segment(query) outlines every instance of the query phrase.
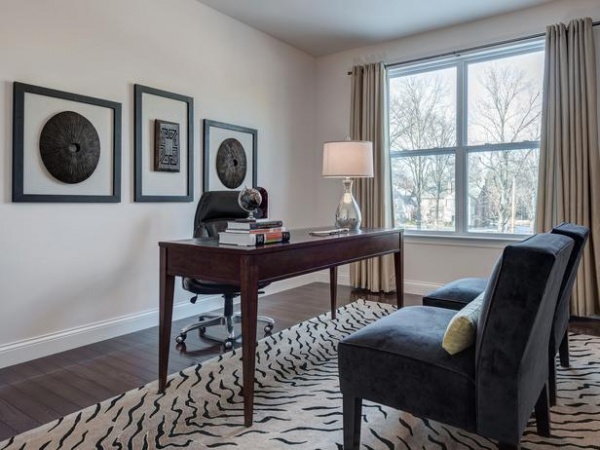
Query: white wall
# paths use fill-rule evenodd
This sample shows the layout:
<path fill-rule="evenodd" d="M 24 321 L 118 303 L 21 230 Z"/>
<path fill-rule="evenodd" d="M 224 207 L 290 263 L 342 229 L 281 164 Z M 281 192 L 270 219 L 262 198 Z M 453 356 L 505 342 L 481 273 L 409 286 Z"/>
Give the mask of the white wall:
<path fill-rule="evenodd" d="M 306 54 L 216 12 L 193 0 L 3 0 L 0 5 L 0 156 L 2 175 L 0 192 L 0 367 L 102 338 L 157 324 L 158 288 L 158 241 L 190 237 L 193 217 L 202 184 L 202 118 L 208 118 L 258 129 L 258 182 L 270 191 L 271 216 L 282 218 L 292 227 L 307 226 L 314 206 L 304 200 L 316 198 L 316 187 L 306 179 L 317 165 L 317 153 L 314 147 L 315 59 Z M 87 204 L 11 203 L 12 125 L 12 81 L 18 81 L 122 103 L 122 202 L 118 204 Z M 194 203 L 133 203 L 133 83 L 192 96 L 195 102 Z M 197 312 L 197 308 L 184 308 L 188 297 L 178 288 L 176 293 L 179 315 Z"/>
<path fill-rule="evenodd" d="M 376 62 L 395 63 L 512 39 L 545 32 L 545 26 L 581 17 L 591 17 L 595 20 L 600 19 L 600 0 L 558 0 L 546 5 L 450 28 L 319 58 L 317 62 L 317 113 L 316 152 L 320 154 L 319 146 L 325 141 L 345 138 L 349 131 L 350 91 L 350 77 L 346 74 L 354 65 Z M 505 243 L 499 242 L 420 238 L 406 238 L 405 251 L 405 288 L 407 292 L 422 294 L 439 285 L 460 277 L 471 276 L 487 276 Z M 341 195 L 341 187 L 338 181 L 317 179 L 318 193 L 318 215 L 321 223 L 331 222 L 333 213 Z"/>

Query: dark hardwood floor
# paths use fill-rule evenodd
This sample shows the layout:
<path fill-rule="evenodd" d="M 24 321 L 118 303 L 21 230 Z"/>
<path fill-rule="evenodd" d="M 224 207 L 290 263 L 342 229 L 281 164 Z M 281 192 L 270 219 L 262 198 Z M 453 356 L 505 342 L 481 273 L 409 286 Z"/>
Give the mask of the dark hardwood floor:
<path fill-rule="evenodd" d="M 0 441 L 66 415 L 157 379 L 158 357 L 158 327 L 144 330 L 6 368 L 0 370 Z M 302 287 L 262 297 L 259 303 L 259 314 L 272 317 L 276 323 L 273 333 L 329 311 L 329 285 L 322 283 L 313 283 Z M 169 359 L 169 374 L 178 371 L 217 355 L 222 351 L 220 345 L 201 340 L 191 331 L 186 342 L 187 348 L 178 350 L 173 342 Z M 345 286 L 338 286 L 338 305 L 342 306 L 360 298 L 395 304 L 395 295 L 375 295 L 367 292 L 353 291 Z M 600 321 L 585 321 L 576 324 L 578 332 L 600 335 Z M 193 317 L 173 322 L 173 337 L 182 327 L 196 319 Z M 405 295 L 405 305 L 420 304 L 420 296 Z"/>

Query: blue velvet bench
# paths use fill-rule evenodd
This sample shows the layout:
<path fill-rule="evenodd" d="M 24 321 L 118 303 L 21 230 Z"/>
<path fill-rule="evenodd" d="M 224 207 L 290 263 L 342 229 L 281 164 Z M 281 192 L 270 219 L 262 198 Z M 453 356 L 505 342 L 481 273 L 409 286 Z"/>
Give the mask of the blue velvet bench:
<path fill-rule="evenodd" d="M 559 353 L 561 367 L 569 367 L 568 330 L 568 324 L 570 316 L 570 299 L 577 272 L 584 248 L 589 236 L 590 230 L 586 227 L 569 223 L 562 223 L 552 229 L 551 233 L 563 235 L 574 240 L 574 245 L 565 274 L 562 280 L 559 297 L 554 316 L 549 351 L 549 381 L 550 401 L 551 405 L 556 405 L 556 376 L 555 355 Z M 486 278 L 462 278 L 447 284 L 428 294 L 423 297 L 423 305 L 455 310 L 459 310 L 473 300 L 485 290 L 488 282 Z"/>

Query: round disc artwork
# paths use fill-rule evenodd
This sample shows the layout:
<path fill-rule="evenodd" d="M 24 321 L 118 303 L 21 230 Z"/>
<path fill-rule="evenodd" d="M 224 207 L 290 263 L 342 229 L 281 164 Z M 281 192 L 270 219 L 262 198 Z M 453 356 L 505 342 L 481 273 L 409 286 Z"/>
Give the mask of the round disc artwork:
<path fill-rule="evenodd" d="M 221 143 L 217 152 L 216 159 L 216 171 L 219 179 L 223 185 L 230 189 L 234 189 L 240 186 L 246 177 L 247 169 L 247 160 L 245 151 L 241 143 L 236 138 L 228 138 Z"/>
<path fill-rule="evenodd" d="M 82 182 L 91 176 L 98 164 L 100 155 L 100 143 L 98 133 L 90 121 L 78 113 L 70 111 L 65 111 L 55 115 L 48 120 L 42 130 L 39 143 L 41 157 L 44 165 L 51 175 L 62 182 L 73 184 Z"/>

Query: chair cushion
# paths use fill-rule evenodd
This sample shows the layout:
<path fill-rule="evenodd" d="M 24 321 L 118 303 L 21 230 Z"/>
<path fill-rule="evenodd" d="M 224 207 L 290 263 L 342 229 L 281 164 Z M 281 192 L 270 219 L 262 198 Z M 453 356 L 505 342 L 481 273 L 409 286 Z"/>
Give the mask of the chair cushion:
<path fill-rule="evenodd" d="M 453 355 L 465 350 L 475 344 L 477 325 L 481 312 L 483 301 L 484 293 L 480 293 L 475 299 L 453 316 L 444 334 L 442 346 L 449 354 Z"/>
<path fill-rule="evenodd" d="M 423 305 L 439 307 L 449 309 L 460 310 L 484 291 L 487 285 L 487 279 L 483 278 L 463 278 L 454 281 L 443 286 L 423 297 Z"/>
<path fill-rule="evenodd" d="M 418 416 L 440 421 L 470 430 L 475 429 L 475 386 L 474 347 L 452 357 L 441 346 L 444 333 L 454 314 L 452 310 L 418 306 L 404 308 L 367 326 L 341 341 L 338 348 L 340 386 L 343 394 L 366 399 L 408 411 Z"/>

